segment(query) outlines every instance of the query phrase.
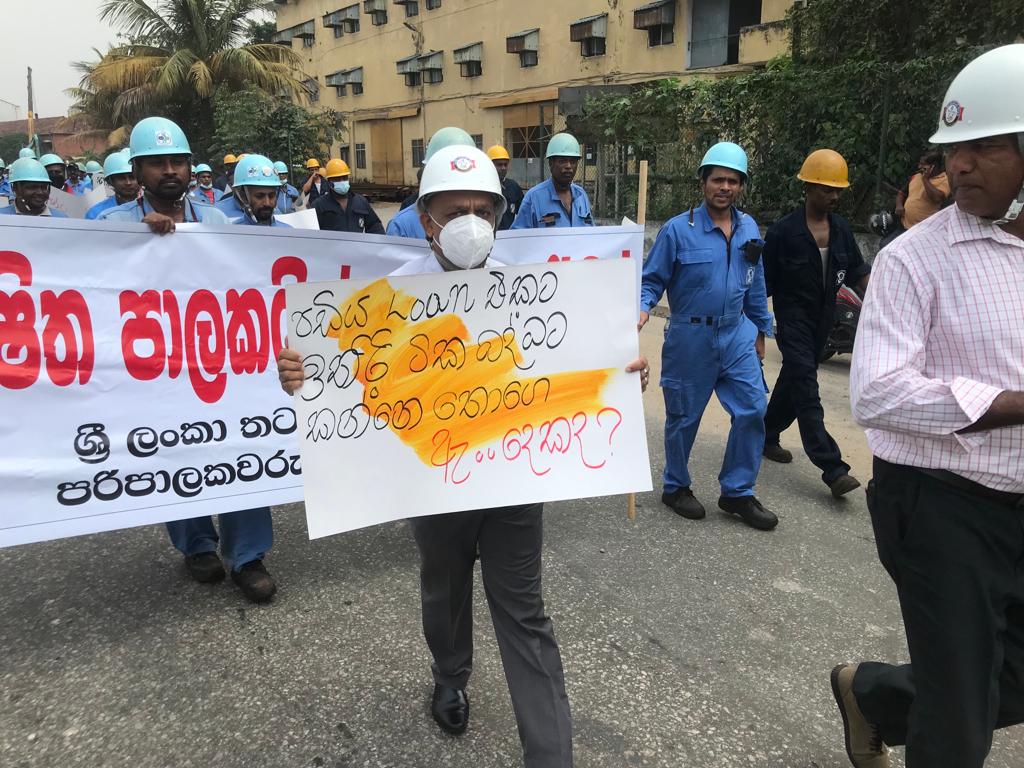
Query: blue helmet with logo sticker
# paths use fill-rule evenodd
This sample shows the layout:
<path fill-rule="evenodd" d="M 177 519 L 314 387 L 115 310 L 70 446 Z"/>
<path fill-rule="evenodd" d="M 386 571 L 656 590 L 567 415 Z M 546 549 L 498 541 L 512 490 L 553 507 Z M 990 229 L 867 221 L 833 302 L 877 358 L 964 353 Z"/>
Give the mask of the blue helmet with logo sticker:
<path fill-rule="evenodd" d="M 185 134 L 179 126 L 171 120 L 161 117 L 150 117 L 142 120 L 133 128 L 130 139 L 131 160 L 148 156 L 183 155 L 191 155 L 191 150 Z"/>
<path fill-rule="evenodd" d="M 272 187 L 277 188 L 281 186 L 281 182 L 274 168 L 273 162 L 268 158 L 262 155 L 250 154 L 241 159 L 235 167 L 232 187 L 253 186 Z"/>

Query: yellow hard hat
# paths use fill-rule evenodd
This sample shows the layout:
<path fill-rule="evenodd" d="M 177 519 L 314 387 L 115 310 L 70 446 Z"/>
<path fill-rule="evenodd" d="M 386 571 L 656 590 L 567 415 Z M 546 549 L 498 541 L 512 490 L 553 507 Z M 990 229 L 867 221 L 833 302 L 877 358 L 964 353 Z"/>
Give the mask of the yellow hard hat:
<path fill-rule="evenodd" d="M 237 161 L 239 161 L 239 162 L 243 159 L 248 156 L 248 153 L 242 153 L 237 156 Z"/>
<path fill-rule="evenodd" d="M 325 175 L 328 179 L 337 177 L 350 176 L 350 171 L 349 166 L 341 159 L 330 159 L 327 163 Z"/>
<path fill-rule="evenodd" d="M 819 149 L 808 155 L 803 164 L 796 178 L 802 181 L 837 188 L 849 188 L 848 167 L 846 161 L 838 152 L 830 149 Z"/>
<path fill-rule="evenodd" d="M 311 158 L 306 161 L 305 167 L 308 169 L 315 169 L 321 166 L 319 160 Z"/>
<path fill-rule="evenodd" d="M 509 153 L 502 145 L 494 145 L 487 150 L 487 155 L 492 161 L 499 160 L 511 160 Z"/>
<path fill-rule="evenodd" d="M 229 154 L 225 155 L 223 160 L 223 164 L 227 165 L 229 164 L 233 164 L 238 162 L 238 158 L 233 154 Z"/>

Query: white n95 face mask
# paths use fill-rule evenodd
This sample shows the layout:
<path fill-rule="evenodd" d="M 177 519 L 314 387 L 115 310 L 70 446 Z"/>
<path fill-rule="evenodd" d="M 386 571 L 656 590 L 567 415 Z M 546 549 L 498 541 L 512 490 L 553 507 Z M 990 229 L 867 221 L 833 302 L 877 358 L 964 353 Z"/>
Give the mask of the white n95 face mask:
<path fill-rule="evenodd" d="M 444 258 L 459 269 L 472 269 L 483 264 L 493 248 L 495 237 L 492 225 L 482 218 L 472 214 L 468 214 L 453 219 L 441 229 L 438 239 Z"/>

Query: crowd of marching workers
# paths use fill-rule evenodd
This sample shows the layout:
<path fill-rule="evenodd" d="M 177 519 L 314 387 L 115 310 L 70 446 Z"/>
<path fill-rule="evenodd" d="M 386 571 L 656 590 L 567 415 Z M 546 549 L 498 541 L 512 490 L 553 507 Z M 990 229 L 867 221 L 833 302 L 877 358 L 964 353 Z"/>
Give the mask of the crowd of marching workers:
<path fill-rule="evenodd" d="M 996 728 L 1024 722 L 1024 300 L 1024 91 L 1002 85 L 1024 80 L 1024 44 L 991 49 L 967 65 L 950 84 L 932 140 L 942 157 L 923 167 L 901 200 L 905 231 L 868 267 L 847 224 L 833 209 L 849 181 L 846 161 L 834 148 L 811 151 L 798 171 L 806 199 L 762 234 L 755 220 L 737 206 L 750 173 L 745 150 L 725 140 L 708 148 L 698 171 L 702 202 L 665 223 L 644 263 L 639 327 L 667 294 L 668 306 L 660 381 L 666 414 L 662 502 L 683 518 L 698 521 L 707 515 L 687 467 L 702 415 L 713 393 L 732 418 L 716 506 L 761 532 L 775 529 L 780 518 L 753 494 L 762 460 L 792 461 L 779 436 L 796 421 L 805 452 L 833 497 L 842 498 L 860 486 L 825 427 L 817 380 L 817 364 L 840 285 L 867 292 L 851 374 L 851 406 L 875 456 L 867 497 L 880 561 L 897 585 L 912 663 L 839 664 L 830 673 L 847 753 L 854 768 L 888 768 L 892 745 L 906 745 L 907 768 L 982 768 Z M 192 153 L 181 127 L 154 116 L 135 125 L 128 149 L 108 156 L 101 170 L 113 194 L 88 213 L 100 221 L 140 222 L 164 236 L 182 222 L 274 226 L 300 202 L 315 210 L 321 229 L 428 240 L 431 253 L 398 272 L 412 274 L 498 266 L 489 257 L 499 229 L 595 226 L 586 191 L 574 182 L 582 153 L 575 137 L 557 133 L 547 145 L 548 179 L 524 192 L 507 176 L 509 156 L 500 146 L 484 154 L 461 128 L 442 128 L 429 142 L 418 193 L 385 228 L 367 199 L 353 192 L 344 160 L 311 161 L 301 189 L 288 184 L 288 167 L 257 154 L 226 158 L 219 178 L 207 164 L 191 167 Z M 527 768 L 572 766 L 572 725 L 559 648 L 541 596 L 542 506 L 534 504 L 416 518 L 410 524 L 420 553 L 423 630 L 433 657 L 432 717 L 446 733 L 461 734 L 469 724 L 468 682 L 472 668 L 472 586 L 474 562 L 479 558 Z M 221 514 L 219 533 L 210 517 L 173 522 L 167 527 L 192 579 L 211 583 L 230 575 L 247 597 L 260 602 L 271 599 L 277 586 L 263 564 L 273 535 L 269 508 Z M 0 192 L 14 199 L 0 214 L 58 217 L 47 205 L 51 188 L 80 195 L 99 171 L 24 150 Z M 305 370 L 298 354 L 286 347 L 278 355 L 279 382 L 289 394 L 301 388 Z M 783 366 L 770 399 L 761 368 L 765 338 L 775 335 Z M 642 357 L 625 365 L 646 389 L 650 366 Z M 945 184 L 955 204 L 941 208 Z"/>

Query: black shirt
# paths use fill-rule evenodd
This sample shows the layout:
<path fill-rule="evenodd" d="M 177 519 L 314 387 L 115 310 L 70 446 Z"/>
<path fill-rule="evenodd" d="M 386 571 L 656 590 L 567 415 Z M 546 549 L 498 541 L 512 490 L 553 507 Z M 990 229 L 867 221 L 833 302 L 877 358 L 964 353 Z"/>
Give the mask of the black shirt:
<path fill-rule="evenodd" d="M 400 206 L 400 211 L 406 208 L 411 206 L 417 202 L 418 198 L 418 192 L 409 195 L 403 200 Z"/>
<path fill-rule="evenodd" d="M 773 297 L 773 309 L 778 319 L 804 318 L 816 322 L 825 317 L 831 319 L 839 286 L 843 284 L 853 287 L 866 275 L 870 273 L 870 266 L 865 263 L 850 227 L 841 216 L 828 214 L 829 227 L 828 268 L 823 270 L 821 255 L 816 241 L 807 226 L 805 207 L 800 207 L 777 221 L 770 227 L 766 235 L 763 257 L 767 294 Z"/>
<path fill-rule="evenodd" d="M 213 183 L 213 187 L 223 192 L 226 188 L 229 182 L 228 176 L 225 174 L 221 174 Z"/>
<path fill-rule="evenodd" d="M 502 182 L 502 191 L 507 203 L 507 207 L 497 230 L 501 231 L 510 229 L 514 221 L 524 197 L 524 192 L 515 180 L 508 177 Z"/>
<path fill-rule="evenodd" d="M 366 198 L 359 194 L 349 192 L 346 210 L 342 209 L 334 194 L 326 194 L 319 197 L 313 207 L 316 212 L 320 229 L 324 230 L 385 235 L 385 230 L 378 216 L 373 210 Z"/>

